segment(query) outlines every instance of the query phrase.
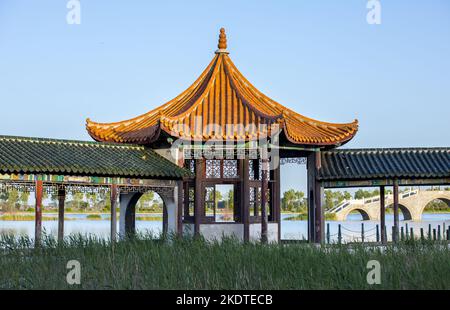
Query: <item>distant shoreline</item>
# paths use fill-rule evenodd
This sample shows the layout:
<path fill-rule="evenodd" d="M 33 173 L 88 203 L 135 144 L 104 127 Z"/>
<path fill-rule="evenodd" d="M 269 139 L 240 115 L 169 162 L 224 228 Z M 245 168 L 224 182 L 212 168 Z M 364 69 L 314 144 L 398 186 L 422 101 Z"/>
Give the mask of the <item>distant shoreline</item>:
<path fill-rule="evenodd" d="M 75 221 L 84 220 L 95 221 L 110 220 L 110 213 L 102 212 L 65 212 L 65 215 L 84 215 L 87 217 L 81 218 L 65 217 L 65 221 Z M 8 212 L 0 213 L 0 221 L 34 221 L 34 212 L 28 211 L 23 212 Z M 136 219 L 140 221 L 163 221 L 163 214 L 160 212 L 137 212 L 136 215 L 140 215 Z M 291 216 L 282 220 L 287 221 L 301 221 L 307 219 L 307 215 L 302 213 L 290 212 L 281 212 L 282 215 L 289 215 Z M 43 212 L 43 221 L 58 221 L 58 213 L 54 212 Z M 422 213 L 425 214 L 450 214 L 450 210 L 434 211 L 429 210 Z M 333 217 L 326 217 L 326 221 L 334 221 Z M 392 214 L 392 212 L 387 212 L 388 214 Z M 117 214 L 119 217 L 119 212 Z"/>
<path fill-rule="evenodd" d="M 34 221 L 35 217 L 34 212 L 10 212 L 0 214 L 0 221 Z M 69 213 L 65 213 L 65 215 L 85 215 L 86 217 L 80 219 L 71 217 L 64 217 L 64 221 L 77 221 L 82 220 L 95 221 L 110 220 L 110 213 L 83 213 L 71 212 Z M 162 221 L 163 217 L 162 213 L 151 213 L 153 214 L 145 213 L 137 213 L 137 215 L 141 215 L 136 220 L 145 221 Z M 44 212 L 42 216 L 42 221 L 58 221 L 58 214 L 53 212 Z"/>

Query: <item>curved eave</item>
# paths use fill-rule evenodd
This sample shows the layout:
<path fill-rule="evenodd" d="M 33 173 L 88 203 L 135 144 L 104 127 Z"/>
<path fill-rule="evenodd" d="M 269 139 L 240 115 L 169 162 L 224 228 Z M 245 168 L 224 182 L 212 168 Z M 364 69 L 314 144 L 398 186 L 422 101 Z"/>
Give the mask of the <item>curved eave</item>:
<path fill-rule="evenodd" d="M 213 59 L 195 83 L 178 96 L 160 107 L 133 119 L 114 123 L 96 123 L 87 119 L 86 128 L 91 137 L 96 141 L 125 143 L 148 144 L 157 140 L 162 130 L 173 137 L 193 141 L 252 141 L 261 136 L 268 136 L 269 130 L 260 125 L 269 125 L 279 123 L 287 139 L 291 143 L 301 145 L 332 146 L 342 145 L 352 139 L 358 131 L 358 121 L 342 124 L 324 122 L 312 119 L 297 113 L 273 100 L 262 93 L 247 80 L 239 71 L 226 53 L 218 53 Z M 226 127 L 229 123 L 235 126 L 242 126 L 244 129 L 234 129 L 230 133 Z M 219 125 L 218 129 L 210 129 L 213 124 Z M 254 125 L 256 129 L 252 128 L 246 129 L 250 125 Z M 201 116 L 201 122 L 196 121 Z"/>
<path fill-rule="evenodd" d="M 336 124 L 330 123 L 326 123 L 309 119 L 310 120 L 301 120 L 296 121 L 304 124 L 304 127 L 294 126 L 289 124 L 289 121 L 285 121 L 283 128 L 288 141 L 294 144 L 326 146 L 340 146 L 350 141 L 357 133 L 359 125 L 358 124 L 358 119 L 351 123 Z M 306 131 L 310 134 L 305 134 Z"/>

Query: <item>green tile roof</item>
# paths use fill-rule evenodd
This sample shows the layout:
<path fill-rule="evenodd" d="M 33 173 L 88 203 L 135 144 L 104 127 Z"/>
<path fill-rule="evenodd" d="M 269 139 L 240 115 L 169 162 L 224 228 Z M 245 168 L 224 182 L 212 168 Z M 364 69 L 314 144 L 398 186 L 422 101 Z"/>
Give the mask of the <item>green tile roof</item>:
<path fill-rule="evenodd" d="M 7 136 L 0 136 L 0 173 L 51 174 L 90 176 L 125 177 L 136 178 L 153 178 L 178 179 L 190 175 L 189 171 L 179 167 L 150 149 L 142 146 L 124 144 L 106 143 L 38 138 Z"/>
<path fill-rule="evenodd" d="M 407 178 L 413 179 L 450 178 L 450 148 L 443 147 L 441 148 L 409 148 L 365 149 L 343 149 L 321 152 L 321 168 L 319 172 L 319 179 L 324 180 L 349 180 Z"/>

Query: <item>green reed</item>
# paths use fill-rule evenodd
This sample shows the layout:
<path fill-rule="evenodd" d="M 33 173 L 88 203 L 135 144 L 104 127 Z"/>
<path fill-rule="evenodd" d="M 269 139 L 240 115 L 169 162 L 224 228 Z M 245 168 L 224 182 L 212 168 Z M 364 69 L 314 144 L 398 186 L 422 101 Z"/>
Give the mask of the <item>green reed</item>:
<path fill-rule="evenodd" d="M 243 244 L 233 239 L 226 239 L 222 242 L 209 242 L 199 239 L 181 239 L 170 237 L 162 240 L 150 235 L 141 235 L 114 243 L 93 236 L 71 235 L 60 244 L 52 237 L 44 236 L 40 248 L 33 248 L 33 241 L 28 238 L 3 235 L 0 239 L 0 289 L 268 289 L 450 289 L 450 251 L 447 243 L 413 241 L 383 248 L 354 245 L 330 245 L 319 247 L 303 244 L 262 245 L 258 243 Z M 66 265 L 69 260 L 78 260 L 81 265 L 81 285 L 68 285 L 66 281 Z M 378 260 L 381 265 L 381 285 L 368 285 L 366 280 L 368 260 Z"/>

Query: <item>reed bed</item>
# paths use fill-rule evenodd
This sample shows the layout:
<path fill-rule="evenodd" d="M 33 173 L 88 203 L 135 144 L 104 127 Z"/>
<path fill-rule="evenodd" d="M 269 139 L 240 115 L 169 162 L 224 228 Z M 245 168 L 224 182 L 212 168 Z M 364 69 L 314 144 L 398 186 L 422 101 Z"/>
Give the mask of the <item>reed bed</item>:
<path fill-rule="evenodd" d="M 150 235 L 143 235 L 114 243 L 91 236 L 74 235 L 68 237 L 60 244 L 50 236 L 45 236 L 39 248 L 33 248 L 33 239 L 3 235 L 0 239 L 0 289 L 192 289 L 262 289 L 266 290 L 281 289 L 450 289 L 450 251 L 447 243 L 411 241 L 394 246 L 383 247 L 355 245 L 337 245 L 315 246 L 304 244 L 276 244 L 264 245 L 256 243 L 243 244 L 233 239 L 226 239 L 222 242 L 209 242 L 199 239 L 181 239 L 169 237 L 163 240 Z M 69 285 L 66 281 L 67 270 L 66 265 L 69 260 L 78 260 L 81 265 L 81 285 Z M 366 279 L 368 271 L 367 264 L 369 260 L 378 260 L 381 265 L 381 285 L 369 285 Z"/>

